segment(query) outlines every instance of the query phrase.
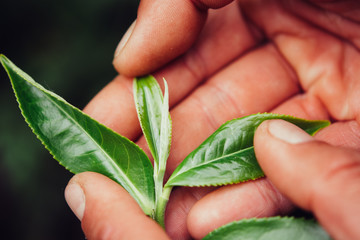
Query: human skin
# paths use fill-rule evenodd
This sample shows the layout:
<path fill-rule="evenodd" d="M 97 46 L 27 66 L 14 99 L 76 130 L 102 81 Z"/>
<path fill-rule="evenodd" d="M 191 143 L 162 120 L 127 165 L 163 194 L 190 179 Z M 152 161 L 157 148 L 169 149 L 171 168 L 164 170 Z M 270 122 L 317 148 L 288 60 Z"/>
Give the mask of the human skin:
<path fill-rule="evenodd" d="M 173 122 L 172 146 L 167 171 L 167 177 L 184 158 L 224 122 L 231 119 L 259 112 L 275 112 L 310 119 L 330 119 L 334 124 L 318 133 L 314 138 L 334 146 L 359 151 L 360 75 L 360 3 L 356 1 L 293 1 L 257 0 L 235 1 L 143 0 L 139 6 L 138 19 L 117 50 L 113 64 L 120 74 L 93 98 L 84 111 L 94 118 L 136 142 L 149 153 L 138 122 L 132 92 L 132 77 L 152 72 L 159 79 L 166 77 L 169 87 L 171 114 Z M 167 209 L 165 221 L 168 235 L 173 239 L 201 238 L 210 231 L 228 222 L 248 217 L 262 217 L 288 213 L 294 207 L 290 200 L 303 207 L 308 208 L 288 195 L 284 196 L 267 178 L 261 180 L 217 188 L 177 188 L 173 191 Z M 262 163 L 261 150 L 272 156 L 265 145 L 255 145 L 258 158 Z M 86 207 L 83 224 L 84 232 L 88 227 L 86 217 L 90 207 Z"/>
<path fill-rule="evenodd" d="M 315 216 L 334 239 L 360 239 L 360 230 L 357 226 L 360 219 L 360 207 L 358 203 L 360 196 L 359 182 L 360 178 L 360 152 L 349 148 L 333 146 L 310 136 L 300 128 L 282 120 L 270 120 L 261 124 L 255 134 L 254 140 L 255 152 L 261 166 L 265 173 L 275 186 L 298 206 L 313 212 Z M 137 203 L 121 186 L 109 179 L 99 174 L 86 172 L 73 177 L 65 191 L 67 201 L 74 212 L 82 221 L 83 229 L 88 239 L 168 239 L 163 229 L 151 219 L 144 215 Z M 195 217 L 202 218 L 203 212 L 199 211 Z"/>

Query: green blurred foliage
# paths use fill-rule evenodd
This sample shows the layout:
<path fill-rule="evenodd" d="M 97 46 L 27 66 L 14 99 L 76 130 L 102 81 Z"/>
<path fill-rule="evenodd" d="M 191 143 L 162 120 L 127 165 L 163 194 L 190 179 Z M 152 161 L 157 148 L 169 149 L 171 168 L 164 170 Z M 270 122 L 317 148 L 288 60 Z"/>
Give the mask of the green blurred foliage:
<path fill-rule="evenodd" d="M 31 1 L 21 0 L 12 0 L 0 2 L 1 17 L 0 26 L 0 52 L 4 54 L 37 81 L 58 94 L 79 108 L 83 108 L 90 99 L 116 75 L 111 63 L 116 46 L 127 29 L 136 17 L 136 12 L 139 2 L 135 0 L 90 0 L 86 1 L 72 0 L 55 1 L 35 0 Z M 69 209 L 63 197 L 64 188 L 72 175 L 56 162 L 36 138 L 26 124 L 21 115 L 11 88 L 9 80 L 4 71 L 0 69 L 0 183 L 1 239 L 84 239 L 79 222 Z"/>

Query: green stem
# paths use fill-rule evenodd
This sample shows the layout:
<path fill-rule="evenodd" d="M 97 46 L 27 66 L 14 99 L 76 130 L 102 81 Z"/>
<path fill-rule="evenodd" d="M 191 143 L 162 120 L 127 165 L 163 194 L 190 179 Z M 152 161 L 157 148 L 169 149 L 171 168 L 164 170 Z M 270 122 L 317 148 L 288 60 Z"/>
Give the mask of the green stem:
<path fill-rule="evenodd" d="M 157 206 L 160 199 L 163 193 L 163 180 L 165 172 L 165 170 L 161 170 L 161 168 L 159 171 L 155 172 L 154 178 L 155 188 L 155 212 L 157 207 Z"/>
<path fill-rule="evenodd" d="M 165 212 L 168 200 L 172 190 L 172 187 L 164 187 L 161 196 L 157 199 L 155 211 L 155 219 L 165 230 L 165 220 L 164 222 Z"/>

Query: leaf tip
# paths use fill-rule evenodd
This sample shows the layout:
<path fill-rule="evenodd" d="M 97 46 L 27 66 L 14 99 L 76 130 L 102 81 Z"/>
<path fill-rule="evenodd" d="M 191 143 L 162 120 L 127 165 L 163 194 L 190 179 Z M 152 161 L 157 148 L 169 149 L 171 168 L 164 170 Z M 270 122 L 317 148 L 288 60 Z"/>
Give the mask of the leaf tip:
<path fill-rule="evenodd" d="M 7 57 L 3 54 L 0 54 L 0 61 L 4 68 L 6 68 L 6 66 L 5 66 L 7 61 L 9 61 Z"/>

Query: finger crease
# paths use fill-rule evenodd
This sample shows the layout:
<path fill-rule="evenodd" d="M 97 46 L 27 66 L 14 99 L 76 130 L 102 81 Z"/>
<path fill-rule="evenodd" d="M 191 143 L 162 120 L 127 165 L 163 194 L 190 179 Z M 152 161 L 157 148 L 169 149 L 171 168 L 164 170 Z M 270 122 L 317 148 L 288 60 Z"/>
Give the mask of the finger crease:
<path fill-rule="evenodd" d="M 208 9 L 208 7 L 202 2 L 198 0 L 192 0 L 189 2 L 192 2 L 195 7 L 200 11 L 207 11 Z"/>
<path fill-rule="evenodd" d="M 321 193 L 323 193 L 324 186 L 330 186 L 335 183 L 336 184 L 340 183 L 341 184 L 345 183 L 345 180 L 352 179 L 359 179 L 360 173 L 360 163 L 359 158 L 356 159 L 352 158 L 352 160 L 344 162 L 345 163 L 337 164 L 334 168 L 329 170 L 323 175 L 321 183 L 314 186 L 310 192 L 307 203 L 307 207 L 308 205 L 311 211 L 312 210 L 316 209 L 318 205 L 323 203 L 324 199 Z M 339 162 L 343 159 L 338 159 Z M 352 177 L 356 175 L 358 177 Z M 339 191 L 338 194 L 342 194 Z"/>
<path fill-rule="evenodd" d="M 204 62 L 205 62 L 198 50 L 192 49 L 191 52 L 187 53 L 187 54 L 183 59 L 183 63 L 190 74 L 192 75 L 196 82 L 202 82 L 205 77 L 207 70 Z"/>
<path fill-rule="evenodd" d="M 194 98 L 195 102 L 193 102 L 197 105 L 198 105 L 199 110 L 201 110 L 204 114 L 206 120 L 212 129 L 214 130 L 218 128 L 218 125 L 210 110 L 208 109 L 207 104 L 204 104 L 201 99 L 194 94 L 193 100 Z"/>
<path fill-rule="evenodd" d="M 225 90 L 221 87 L 216 84 L 211 84 L 207 85 L 215 89 L 216 94 L 220 97 L 217 98 L 225 98 L 225 104 L 228 109 L 228 105 L 231 104 L 232 108 L 240 115 L 245 111 L 241 111 L 241 110 L 238 106 L 238 104 L 234 98 Z"/>

